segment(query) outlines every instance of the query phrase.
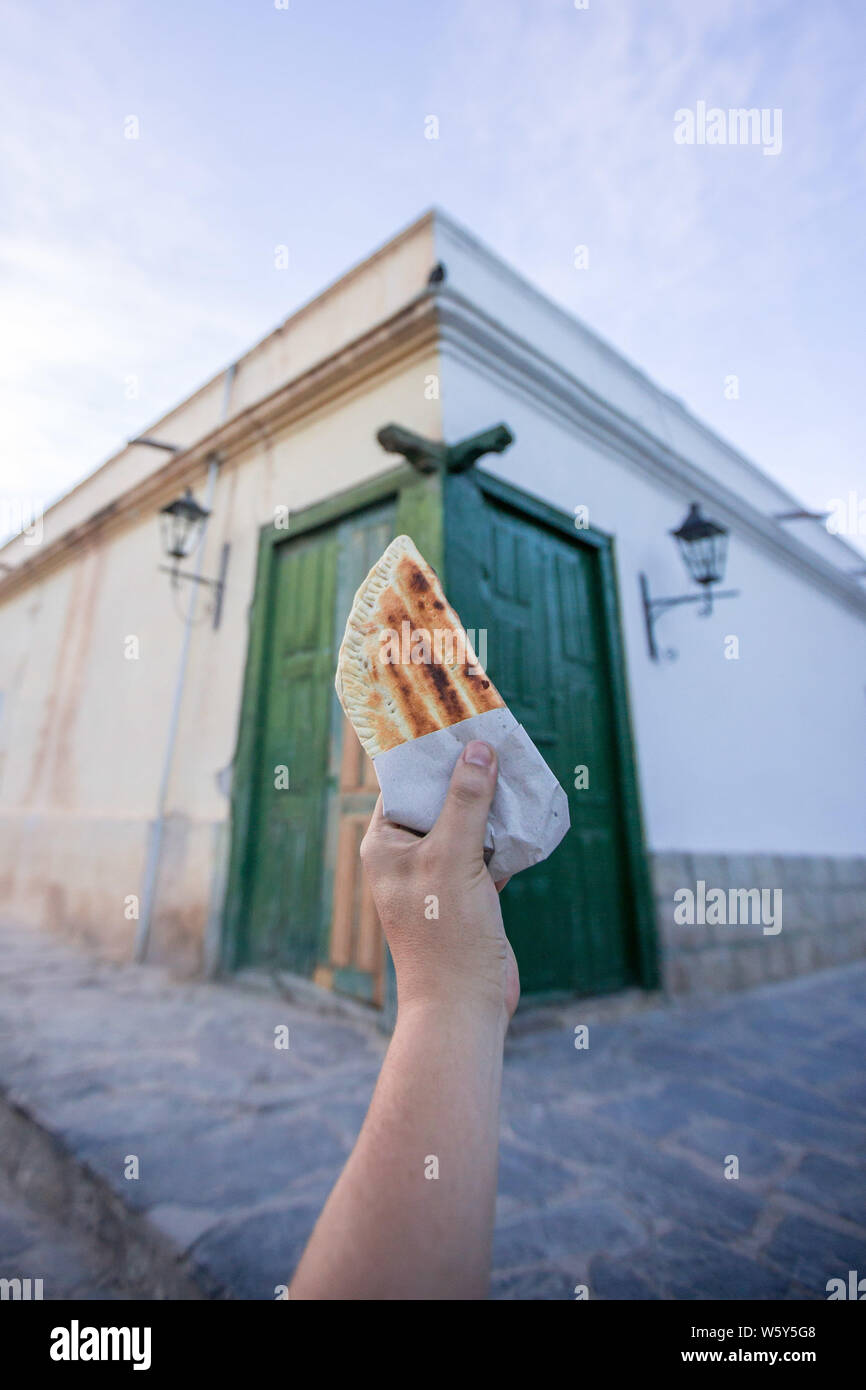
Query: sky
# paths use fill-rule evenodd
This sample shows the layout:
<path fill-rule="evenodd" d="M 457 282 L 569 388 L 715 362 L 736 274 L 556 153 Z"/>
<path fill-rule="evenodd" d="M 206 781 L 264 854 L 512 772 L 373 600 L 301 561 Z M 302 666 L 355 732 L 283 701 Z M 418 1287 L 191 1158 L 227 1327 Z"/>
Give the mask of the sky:
<path fill-rule="evenodd" d="M 552 298 L 576 315 L 811 508 L 826 510 L 851 492 L 866 498 L 863 457 L 866 182 L 866 5 L 856 0 L 512 0 L 442 0 L 436 5 L 393 0 L 154 0 L 149 3 L 0 3 L 0 535 L 14 531 L 21 511 L 49 504 L 354 264 L 432 205 L 442 207 Z M 675 136 L 698 106 L 765 110 L 782 147 L 767 155 L 761 144 L 680 143 Z M 276 246 L 288 247 L 287 268 L 275 266 Z"/>

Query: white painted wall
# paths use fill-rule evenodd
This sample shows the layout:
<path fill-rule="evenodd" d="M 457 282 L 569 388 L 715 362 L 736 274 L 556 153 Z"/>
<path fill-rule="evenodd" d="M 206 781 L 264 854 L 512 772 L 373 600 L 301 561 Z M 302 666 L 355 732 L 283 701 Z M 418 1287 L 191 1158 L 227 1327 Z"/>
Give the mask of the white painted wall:
<path fill-rule="evenodd" d="M 652 434 L 663 445 L 684 456 L 768 517 L 801 504 L 692 414 L 674 395 L 663 389 L 567 311 L 560 308 L 486 248 L 471 233 L 437 209 L 434 242 L 436 258 L 447 266 L 447 285 L 472 302 L 519 341 L 523 339 L 597 397 Z M 862 556 L 817 524 L 802 522 L 787 529 L 801 543 L 844 570 L 863 563 Z"/>
<path fill-rule="evenodd" d="M 711 618 L 699 618 L 691 606 L 664 614 L 657 627 L 659 646 L 679 648 L 679 660 L 654 664 L 648 654 L 637 574 L 646 571 L 654 595 L 687 593 L 691 585 L 669 531 L 682 521 L 692 496 L 600 447 L 577 428 L 538 405 L 531 392 L 502 381 L 495 368 L 471 363 L 462 351 L 446 345 L 442 351 L 443 429 L 450 442 L 503 420 L 517 438 L 506 455 L 486 458 L 481 466 L 569 513 L 580 503 L 589 506 L 591 524 L 615 537 L 630 692 L 648 842 L 651 849 L 758 853 L 863 854 L 866 838 L 866 616 L 829 593 L 795 559 L 780 557 L 733 523 L 725 587 L 741 589 L 741 598 L 720 602 Z M 647 381 L 544 302 L 439 225 L 438 254 L 448 266 L 448 283 L 540 350 L 562 363 L 664 441 L 661 409 Z M 787 496 L 675 405 L 677 449 L 765 513 L 783 506 Z M 823 534 L 817 548 L 844 571 L 858 559 L 842 542 Z M 726 660 L 723 647 L 728 634 L 739 637 L 739 660 Z"/>

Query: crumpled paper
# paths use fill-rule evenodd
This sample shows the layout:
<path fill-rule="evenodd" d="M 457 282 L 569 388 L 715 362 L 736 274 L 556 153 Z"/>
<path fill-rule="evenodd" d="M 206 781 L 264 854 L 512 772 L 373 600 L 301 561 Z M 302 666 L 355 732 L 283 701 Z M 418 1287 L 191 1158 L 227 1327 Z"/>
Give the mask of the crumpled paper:
<path fill-rule="evenodd" d="M 499 762 L 498 780 L 487 827 L 485 849 L 493 851 L 487 865 L 496 881 L 546 859 L 560 842 L 570 826 L 567 796 L 527 733 L 506 707 L 484 712 L 396 747 L 372 759 L 383 797 L 383 813 L 388 820 L 424 834 L 432 828 L 442 808 L 453 771 L 463 747 L 473 739 L 481 739 L 496 748 Z"/>

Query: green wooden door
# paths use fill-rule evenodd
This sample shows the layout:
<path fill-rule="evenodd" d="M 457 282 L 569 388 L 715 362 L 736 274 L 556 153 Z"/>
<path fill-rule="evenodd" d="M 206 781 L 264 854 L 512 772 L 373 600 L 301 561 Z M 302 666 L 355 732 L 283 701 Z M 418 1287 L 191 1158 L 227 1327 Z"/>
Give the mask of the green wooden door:
<path fill-rule="evenodd" d="M 377 795 L 376 775 L 341 712 L 333 687 L 337 651 L 355 590 L 394 535 L 404 530 L 414 535 L 434 563 L 441 563 L 441 492 L 439 480 L 404 467 L 292 516 L 289 533 L 271 526 L 262 530 L 232 796 L 232 835 L 223 924 L 223 965 L 228 968 L 251 965 L 289 970 L 380 1005 L 394 1014 L 394 976 L 370 895 L 360 870 L 357 847 Z"/>
<path fill-rule="evenodd" d="M 270 528 L 262 536 L 233 794 L 232 850 L 226 896 L 224 963 L 287 968 L 394 1010 L 393 969 L 379 937 L 358 869 L 356 845 L 375 795 L 373 782 L 348 741 L 333 692 L 335 652 L 355 583 L 393 533 L 408 532 L 442 575 L 447 592 L 467 628 L 487 629 L 487 665 L 506 701 L 534 739 L 569 797 L 572 829 L 549 860 L 512 880 L 502 900 L 506 926 L 516 949 L 525 993 L 608 991 L 633 983 L 656 984 L 657 970 L 625 702 L 610 542 L 594 533 L 579 537 L 560 513 L 473 469 L 469 474 L 427 477 L 401 468 L 394 479 L 383 478 L 296 516 L 289 537 Z M 588 769 L 588 787 L 575 788 L 575 767 Z"/>
<path fill-rule="evenodd" d="M 606 992 L 638 982 L 641 975 L 635 912 L 635 887 L 630 868 L 624 807 L 625 773 L 618 747 L 616 707 L 602 569 L 598 547 L 577 543 L 485 493 L 470 479 L 454 479 L 446 521 L 456 518 L 446 536 L 447 590 L 465 626 L 487 629 L 487 669 L 516 718 L 524 725 L 568 795 L 572 828 L 550 859 L 513 879 L 503 896 L 503 915 L 519 964 L 523 989 L 528 994 L 567 990 L 583 994 Z M 574 783 L 588 779 L 588 786 L 579 790 Z"/>
<path fill-rule="evenodd" d="M 328 764 L 333 673 L 333 627 L 337 566 L 337 545 L 334 530 L 323 530 L 275 547 L 269 578 L 268 631 L 258 714 L 259 728 L 253 778 L 247 914 L 241 961 L 309 974 L 315 964 L 321 931 L 323 847 L 328 790 Z"/>
<path fill-rule="evenodd" d="M 359 848 L 375 804 L 379 791 L 375 772 L 340 704 L 332 682 L 330 759 L 332 793 L 329 804 L 324 891 L 326 920 L 330 923 L 317 973 L 319 980 L 337 991 L 380 1006 L 384 1003 L 386 958 L 384 938 L 360 861 Z M 395 503 L 391 500 L 348 517 L 337 526 L 338 562 L 332 665 L 335 671 L 346 622 L 356 591 L 395 535 Z"/>

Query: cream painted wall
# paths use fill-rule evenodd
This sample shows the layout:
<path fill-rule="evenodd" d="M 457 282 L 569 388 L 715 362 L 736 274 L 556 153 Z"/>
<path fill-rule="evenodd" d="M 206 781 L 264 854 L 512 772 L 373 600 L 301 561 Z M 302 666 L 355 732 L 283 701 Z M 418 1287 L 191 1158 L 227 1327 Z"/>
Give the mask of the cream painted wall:
<path fill-rule="evenodd" d="M 0 813 L 4 827 L 0 857 L 4 910 L 25 922 L 63 929 L 129 956 L 137 923 L 123 914 L 127 895 L 139 894 L 149 823 L 154 814 L 183 628 L 168 578 L 156 570 L 160 557 L 156 515 L 141 516 L 87 547 L 0 608 L 0 689 L 6 697 L 0 736 Z M 207 616 L 193 632 L 167 806 L 168 818 L 157 898 L 154 956 L 194 970 L 200 966 L 202 941 L 229 804 L 216 779 L 234 755 L 247 646 L 247 615 L 253 595 L 259 531 L 282 505 L 296 511 L 396 465 L 375 441 L 376 431 L 392 419 L 429 436 L 440 436 L 439 402 L 426 399 L 425 379 L 440 370 L 436 351 L 426 351 L 268 441 L 259 439 L 225 464 L 217 480 L 202 573 L 215 575 L 223 541 L 231 543 L 231 554 L 221 626 L 215 633 Z M 138 659 L 124 656 L 128 638 L 138 641 Z"/>
<path fill-rule="evenodd" d="M 428 353 L 399 373 L 342 402 L 338 415 L 320 415 L 285 435 L 268 450 L 259 447 L 228 465 L 217 481 L 213 523 L 209 529 L 204 573 L 214 573 L 223 539 L 231 540 L 232 549 L 227 597 L 220 631 L 194 643 L 188 676 L 190 694 L 184 708 L 179 751 L 169 795 L 169 808 L 205 817 L 221 816 L 224 802 L 214 783 L 211 770 L 226 766 L 233 754 L 244 662 L 238 655 L 246 651 L 247 611 L 252 597 L 258 535 L 261 526 L 272 521 L 277 505 L 297 511 L 391 468 L 400 461 L 383 451 L 374 438 L 381 425 L 395 420 L 427 436 L 440 437 L 439 401 L 425 400 L 425 377 L 439 372 L 438 354 Z"/>

